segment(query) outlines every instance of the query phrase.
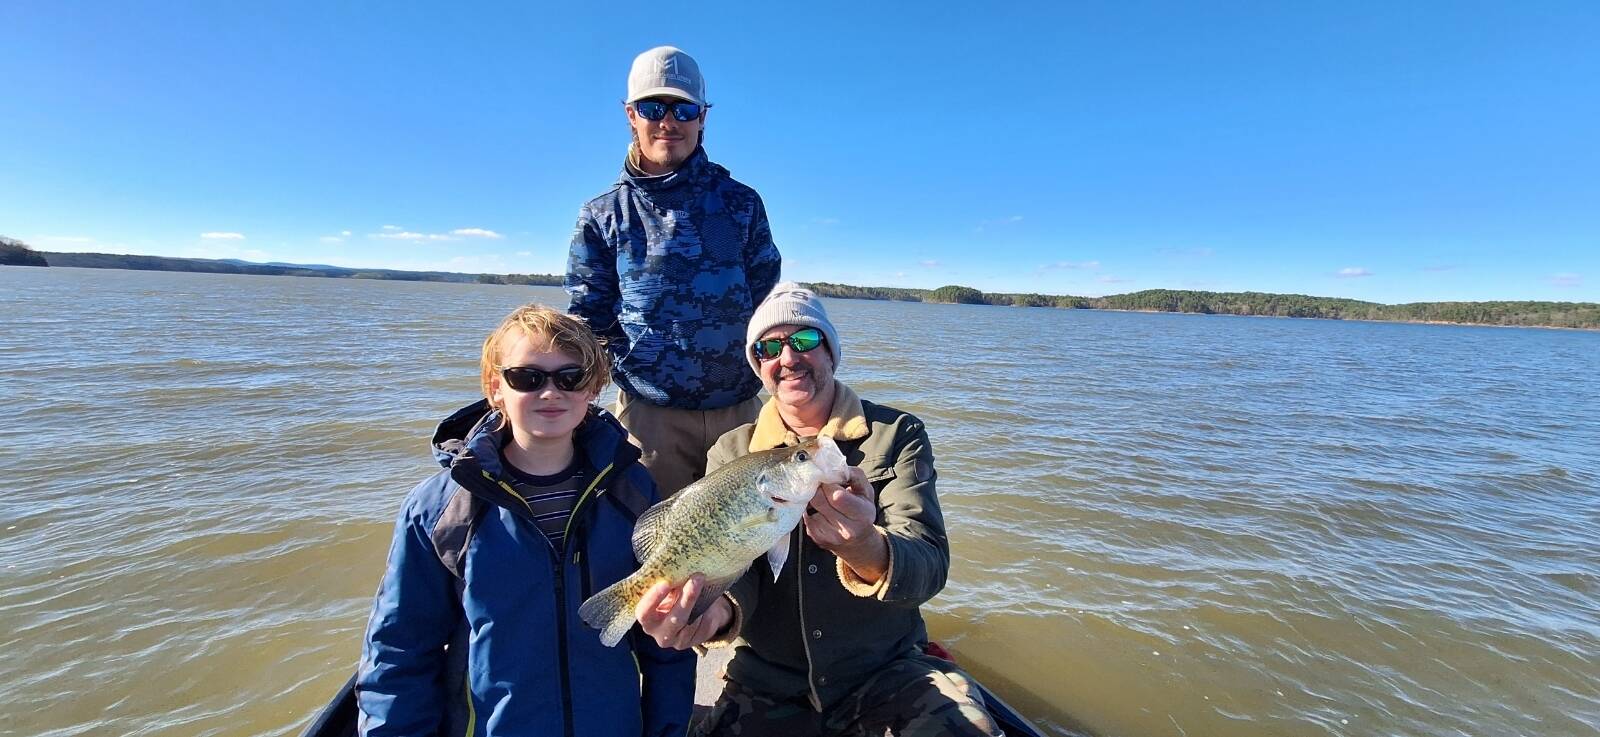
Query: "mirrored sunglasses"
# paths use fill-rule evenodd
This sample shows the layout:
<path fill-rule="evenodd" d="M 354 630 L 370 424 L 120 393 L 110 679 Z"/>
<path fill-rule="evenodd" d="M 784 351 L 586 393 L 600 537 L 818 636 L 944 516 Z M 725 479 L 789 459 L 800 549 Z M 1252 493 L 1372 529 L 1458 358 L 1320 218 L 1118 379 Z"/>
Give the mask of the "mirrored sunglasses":
<path fill-rule="evenodd" d="M 576 391 L 584 385 L 587 377 L 584 369 L 579 366 L 568 366 L 553 371 L 527 366 L 501 367 L 501 375 L 507 385 L 512 389 L 519 392 L 533 392 L 541 390 L 549 379 L 557 389 L 568 392 Z"/>
<path fill-rule="evenodd" d="M 805 353 L 816 349 L 823 341 L 823 336 L 817 328 L 804 328 L 784 337 L 759 340 L 752 344 L 751 350 L 758 360 L 769 360 L 779 356 L 785 344 L 797 353 Z"/>
<path fill-rule="evenodd" d="M 702 106 L 696 103 L 681 101 L 663 102 L 651 100 L 643 100 L 632 103 L 636 112 L 641 116 L 650 121 L 659 121 L 666 117 L 669 110 L 677 121 L 686 122 L 698 119 L 703 111 Z"/>

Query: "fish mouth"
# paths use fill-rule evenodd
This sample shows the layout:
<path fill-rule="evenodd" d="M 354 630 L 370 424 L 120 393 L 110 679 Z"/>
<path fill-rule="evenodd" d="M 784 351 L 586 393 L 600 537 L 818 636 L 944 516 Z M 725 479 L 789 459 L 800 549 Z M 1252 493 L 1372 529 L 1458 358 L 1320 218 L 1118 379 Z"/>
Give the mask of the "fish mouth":
<path fill-rule="evenodd" d="M 817 490 L 814 486 L 808 490 L 804 488 L 793 494 L 769 493 L 769 499 L 775 509 L 785 509 L 807 506 Z"/>

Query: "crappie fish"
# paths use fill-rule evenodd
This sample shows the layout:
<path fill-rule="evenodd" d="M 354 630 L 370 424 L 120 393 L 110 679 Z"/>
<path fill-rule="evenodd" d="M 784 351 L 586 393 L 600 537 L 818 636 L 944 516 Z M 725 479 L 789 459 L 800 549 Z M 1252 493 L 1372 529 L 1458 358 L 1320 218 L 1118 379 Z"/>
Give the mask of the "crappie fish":
<path fill-rule="evenodd" d="M 635 623 L 634 609 L 641 597 L 660 579 L 679 587 L 695 573 L 704 574 L 707 586 L 698 595 L 694 615 L 698 616 L 762 554 L 766 553 L 775 579 L 787 558 L 791 534 L 803 517 L 808 503 L 822 483 L 846 483 L 845 457 L 831 438 L 818 436 L 799 445 L 748 454 L 724 466 L 648 510 L 638 521 L 632 539 L 635 555 L 643 563 L 635 573 L 592 596 L 580 606 L 579 615 L 589 626 L 602 630 L 601 639 L 606 646 L 615 646 Z"/>

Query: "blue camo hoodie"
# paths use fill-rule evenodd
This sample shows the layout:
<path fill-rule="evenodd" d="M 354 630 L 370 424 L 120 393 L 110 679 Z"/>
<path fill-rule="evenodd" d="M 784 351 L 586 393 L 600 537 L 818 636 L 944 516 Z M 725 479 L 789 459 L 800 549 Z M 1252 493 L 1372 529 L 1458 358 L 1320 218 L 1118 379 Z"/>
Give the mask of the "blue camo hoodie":
<path fill-rule="evenodd" d="M 781 265 L 762 200 L 753 189 L 731 178 L 727 169 L 708 160 L 703 148 L 699 148 L 676 172 L 657 176 L 636 176 L 626 167 L 613 188 L 582 206 L 571 245 L 565 287 L 571 298 L 568 312 L 583 318 L 606 343 L 613 360 L 613 375 L 621 390 L 656 405 L 701 410 L 728 407 L 755 396 L 762 386 L 745 362 L 745 329 L 754 309 L 778 281 Z"/>
<path fill-rule="evenodd" d="M 594 482 L 577 501 L 564 554 L 554 549 L 502 476 L 500 449 L 507 433 L 494 431 L 500 416 L 481 400 L 444 420 L 434 437 L 435 455 L 445 468 L 413 489 L 402 504 L 385 573 L 370 617 L 357 680 L 361 735 L 471 735 L 660 736 L 683 734 L 692 708 L 696 660 L 691 652 L 663 650 L 636 627 L 619 647 L 606 648 L 577 615 L 581 601 L 638 568 L 630 540 L 637 514 L 658 500 L 657 489 L 615 418 L 595 406 L 575 433 L 576 445 L 596 473 Z"/>

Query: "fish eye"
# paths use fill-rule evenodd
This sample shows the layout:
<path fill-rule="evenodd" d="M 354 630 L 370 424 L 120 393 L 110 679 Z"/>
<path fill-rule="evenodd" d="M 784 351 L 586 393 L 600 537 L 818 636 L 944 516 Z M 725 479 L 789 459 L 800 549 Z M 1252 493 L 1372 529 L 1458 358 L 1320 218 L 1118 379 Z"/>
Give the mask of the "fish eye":
<path fill-rule="evenodd" d="M 798 451 L 795 456 L 796 460 L 803 462 L 809 460 L 808 454 L 804 451 Z"/>

